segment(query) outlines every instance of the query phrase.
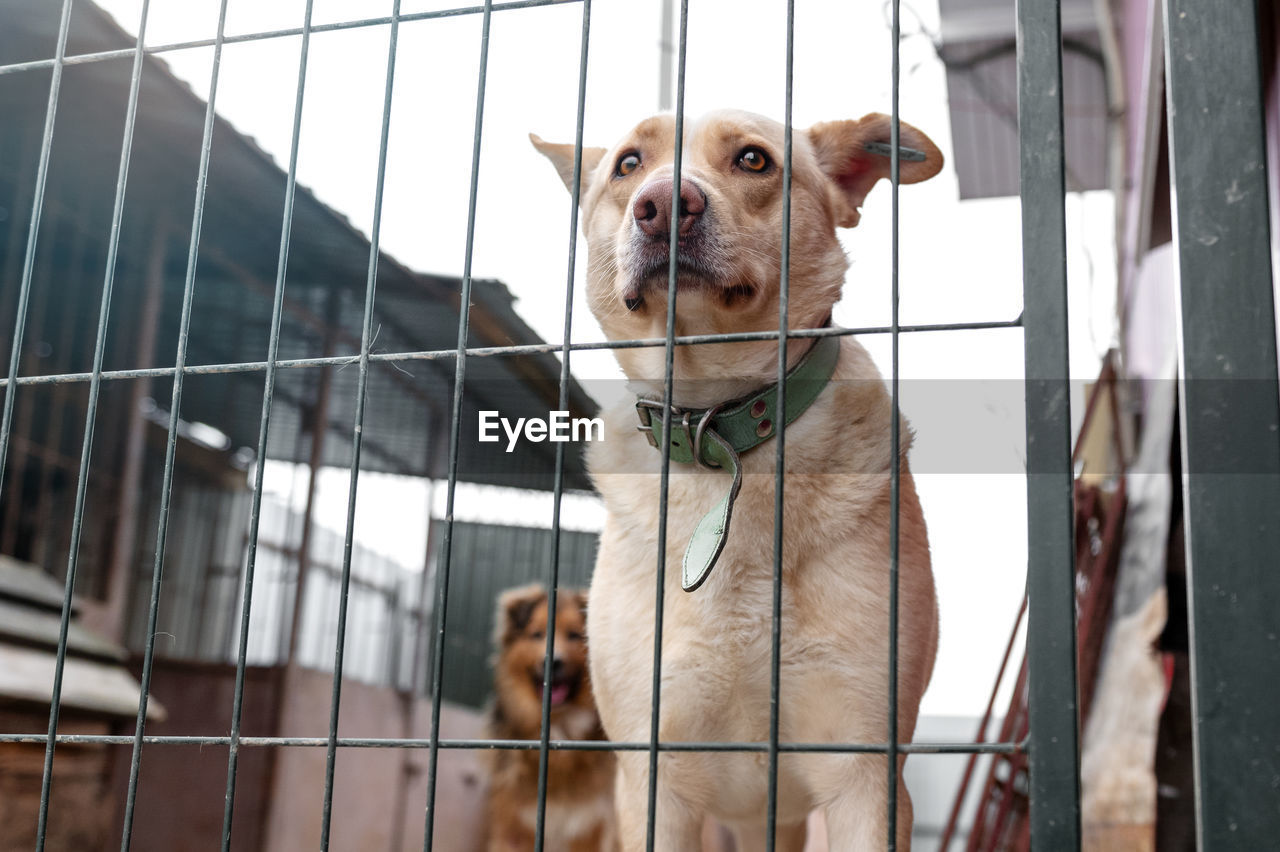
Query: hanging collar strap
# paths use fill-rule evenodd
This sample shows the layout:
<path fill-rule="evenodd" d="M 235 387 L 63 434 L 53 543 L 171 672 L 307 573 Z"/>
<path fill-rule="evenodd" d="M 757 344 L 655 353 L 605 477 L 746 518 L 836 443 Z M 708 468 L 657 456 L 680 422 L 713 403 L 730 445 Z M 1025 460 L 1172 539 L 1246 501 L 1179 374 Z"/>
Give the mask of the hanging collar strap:
<path fill-rule="evenodd" d="M 812 347 L 785 377 L 785 411 L 778 411 L 778 387 L 776 383 L 748 397 L 701 410 L 671 408 L 670 459 L 676 462 L 723 469 L 733 477 L 728 492 L 699 522 L 685 552 L 682 569 L 682 585 L 685 591 L 693 591 L 705 581 L 725 545 L 734 502 L 741 486 L 740 454 L 757 446 L 775 435 L 779 417 L 789 426 L 817 399 L 833 375 L 840 349 L 839 337 L 825 336 L 816 339 Z M 636 400 L 639 427 L 653 447 L 661 449 L 663 401 L 643 398 Z"/>

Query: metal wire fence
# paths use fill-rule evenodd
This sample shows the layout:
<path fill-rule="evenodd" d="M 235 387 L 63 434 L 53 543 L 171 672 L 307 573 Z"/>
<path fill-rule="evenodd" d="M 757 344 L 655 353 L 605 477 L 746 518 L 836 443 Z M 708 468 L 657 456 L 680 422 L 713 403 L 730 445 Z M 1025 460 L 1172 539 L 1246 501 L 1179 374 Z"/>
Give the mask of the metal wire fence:
<path fill-rule="evenodd" d="M 70 0 L 64 4 L 58 55 L 52 60 L 22 63 L 0 69 L 4 74 L 52 66 L 53 74 L 39 176 L 8 385 L 90 381 L 90 401 L 75 518 L 83 513 L 83 483 L 87 480 L 96 400 L 102 380 L 173 376 L 174 384 L 143 669 L 143 689 L 133 738 L 130 740 L 98 738 L 96 742 L 131 742 L 133 747 L 122 848 L 128 848 L 137 794 L 138 771 L 144 743 L 226 744 L 230 747 L 222 848 L 229 849 L 236 789 L 236 771 L 241 746 L 324 746 L 327 751 L 321 847 L 328 849 L 332 816 L 333 781 L 337 748 L 366 747 L 426 747 L 430 755 L 426 804 L 425 847 L 431 848 L 435 815 L 437 753 L 440 748 L 537 748 L 540 752 L 537 848 L 542 848 L 548 753 L 551 748 L 648 750 L 650 759 L 648 842 L 652 847 L 657 794 L 657 755 L 662 751 L 759 751 L 769 756 L 768 836 L 771 849 L 777 807 L 777 769 L 779 752 L 885 753 L 888 774 L 888 843 L 892 848 L 896 838 L 898 753 L 1008 752 L 1025 747 L 1020 743 L 938 744 L 925 746 L 897 742 L 897 569 L 898 469 L 893 467 L 891 513 L 890 682 L 888 743 L 808 744 L 779 742 L 782 526 L 777 522 L 784 508 L 785 423 L 778 422 L 770 704 L 772 709 L 767 743 L 680 743 L 659 741 L 662 633 L 670 418 L 664 415 L 651 740 L 648 743 L 551 742 L 549 689 L 543 710 L 542 738 L 536 742 L 440 741 L 441 680 L 448 608 L 446 599 L 451 564 L 452 524 L 446 524 L 436 590 L 431 736 L 425 739 L 339 739 L 338 733 L 355 503 L 359 476 L 366 379 L 372 360 L 455 359 L 446 517 L 454 515 L 462 395 L 465 386 L 467 358 L 484 356 L 511 356 L 543 347 L 468 348 L 468 312 L 463 309 L 458 331 L 458 348 L 454 351 L 373 354 L 370 351 L 388 131 L 400 23 L 414 19 L 460 14 L 483 14 L 465 264 L 461 305 L 469 304 L 490 22 L 492 12 L 543 3 L 486 3 L 484 7 L 425 14 L 399 15 L 399 1 L 390 16 L 312 28 L 312 2 L 308 0 L 303 27 L 238 37 L 234 41 L 302 35 L 296 102 L 272 314 L 271 347 L 264 362 L 225 365 L 186 365 L 186 348 L 180 344 L 173 369 L 102 371 L 101 353 L 109 316 L 113 263 L 108 262 L 94 368 L 89 375 L 20 377 L 16 373 L 62 67 L 71 63 L 102 61 L 122 55 L 119 51 L 64 57 Z M 265 375 L 258 458 L 264 458 L 276 376 L 279 369 L 336 365 L 350 361 L 344 358 L 304 358 L 281 361 L 277 356 L 298 155 L 300 122 L 311 32 L 342 27 L 389 26 L 385 93 L 360 358 L 329 732 L 328 738 L 246 738 L 240 734 L 242 698 L 262 506 L 261 476 L 252 500 L 234 704 L 229 737 L 149 737 L 145 734 L 146 704 L 154 656 L 154 633 L 164 568 L 164 539 L 168 521 L 167 495 L 170 489 L 184 376 L 201 372 L 262 371 Z M 576 259 L 578 197 L 588 55 L 591 0 L 583 0 L 574 190 L 569 217 L 569 269 L 566 278 L 565 341 L 560 347 L 563 368 L 560 404 L 565 409 L 571 352 L 585 348 L 665 347 L 666 383 L 664 401 L 670 406 L 675 346 L 736 340 L 778 339 L 779 382 L 786 375 L 788 337 L 888 332 L 893 340 L 891 377 L 893 458 L 898 456 L 898 335 L 905 332 L 1018 327 L 1020 320 L 904 327 L 898 323 L 898 7 L 893 5 L 893 139 L 891 145 L 893 243 L 892 323 L 884 329 L 811 329 L 788 335 L 774 333 L 706 335 L 676 338 L 674 309 L 668 311 L 666 340 L 611 341 L 597 344 L 571 344 L 574 267 Z M 181 320 L 184 341 L 190 313 L 222 46 L 232 40 L 224 36 L 226 2 L 222 1 L 216 38 L 150 47 L 145 45 L 146 3 L 133 56 L 134 66 L 111 237 L 114 248 L 128 178 L 128 165 L 142 59 L 145 55 L 211 44 L 214 52 Z M 787 19 L 787 81 L 784 126 L 786 127 L 783 156 L 784 203 L 782 293 L 779 306 L 779 328 L 788 328 L 788 252 L 790 243 L 792 69 L 794 65 L 794 6 L 789 2 Z M 1071 642 L 1059 646 L 1058 658 L 1053 665 L 1061 692 L 1069 699 L 1059 707 L 1070 716 L 1069 733 L 1059 726 L 1057 756 L 1041 751 L 1041 759 L 1067 764 L 1068 787 L 1073 787 L 1075 741 L 1072 696 L 1074 694 L 1074 651 Z M 687 2 L 681 3 L 677 50 L 675 181 L 679 182 L 684 116 L 685 53 L 687 44 Z M 57 734 L 61 669 L 56 673 L 45 764 L 38 846 L 43 846 L 55 746 L 76 738 Z M 564 446 L 557 447 L 550 587 L 558 587 L 560 505 Z M 1035 330 L 1061 342 L 1047 375 L 1066 378 L 1065 314 L 1050 318 Z M 1069 495 L 1069 420 L 1065 409 L 1048 428 L 1056 429 L 1062 445 L 1059 448 L 1057 489 Z M 1045 235 L 1053 253 L 1047 264 L 1065 270 L 1062 221 L 1048 221 L 1045 233 L 1028 233 L 1029 244 L 1042 244 Z M 1068 613 L 1065 634 L 1072 636 L 1071 588 L 1054 590 L 1053 596 L 1034 594 L 1045 615 L 1032 614 L 1033 623 L 1055 610 Z M 1062 209 L 1061 150 L 1055 164 L 1050 157 L 1046 180 L 1045 206 Z M 1056 515 L 1060 564 L 1070 565 L 1069 514 L 1051 506 L 1050 513 Z M 74 530 L 66 586 L 69 601 L 75 577 L 78 530 Z M 674 305 L 676 292 L 676 254 L 672 244 L 669 270 L 669 304 Z M 1048 20 L 1039 23 L 1047 38 L 1055 38 L 1052 4 L 1043 4 Z M 7 394 L 2 433 L 7 442 L 14 393 Z M 1061 100 L 1047 99 L 1047 116 L 1060 122 Z M 69 607 L 64 609 L 59 659 L 64 656 Z M 1074 789 L 1067 790 L 1068 813 L 1077 807 Z M 1030 72 L 1052 76 L 1052 62 Z M 551 660 L 554 631 L 548 631 L 547 659 Z M 549 599 L 549 620 L 555 620 L 555 595 Z M 1065 300 L 1065 278 L 1058 281 L 1058 298 Z M 785 384 L 779 384 L 779 406 L 783 405 Z M 1075 819 L 1064 820 L 1062 826 L 1075 825 Z"/>
<path fill-rule="evenodd" d="M 230 849 L 241 748 L 309 747 L 326 749 L 321 849 L 330 847 L 336 757 L 340 749 L 425 749 L 429 755 L 423 848 L 433 845 L 440 749 L 520 749 L 540 752 L 537 848 L 543 848 L 548 757 L 552 750 L 644 751 L 649 754 L 648 845 L 653 848 L 659 754 L 673 752 L 746 752 L 768 756 L 768 848 L 773 849 L 780 753 L 880 753 L 887 757 L 887 847 L 895 847 L 899 755 L 1030 752 L 1031 840 L 1038 849 L 1079 848 L 1080 822 L 1069 406 L 1065 404 L 1068 367 L 1059 5 L 1053 0 L 1027 0 L 1018 4 L 1025 315 L 1016 319 L 904 326 L 898 316 L 899 2 L 890 2 L 892 53 L 892 320 L 887 326 L 684 336 L 675 334 L 676 246 L 670 246 L 666 338 L 570 343 L 592 0 L 580 0 L 581 27 L 572 199 L 569 211 L 563 343 L 480 347 L 469 345 L 473 253 L 491 20 L 495 12 L 563 4 L 566 0 L 524 0 L 401 15 L 397 0 L 390 15 L 313 26 L 310 0 L 301 27 L 231 36 L 225 34 L 227 1 L 221 0 L 216 36 L 156 46 L 146 43 L 149 2 L 144 0 L 133 49 L 66 55 L 72 0 L 63 0 L 55 56 L 0 66 L 0 76 L 47 69 L 52 72 L 21 276 L 0 431 L 0 478 L 9 452 L 17 388 L 68 383 L 88 384 L 84 435 L 78 469 L 48 731 L 0 736 L 2 742 L 45 744 L 37 849 L 45 848 L 55 751 L 62 745 L 93 743 L 131 746 L 131 761 L 120 849 L 130 848 L 144 746 L 228 746 L 222 849 Z M 658 721 L 662 700 L 661 663 L 673 367 L 675 347 L 749 340 L 778 340 L 778 409 L 783 407 L 789 340 L 886 333 L 891 337 L 892 454 L 900 447 L 898 341 L 902 334 L 1022 327 L 1026 341 L 1030 630 L 1030 737 L 1026 742 L 916 744 L 898 741 L 897 679 L 899 468 L 892 467 L 888 735 L 885 742 L 808 743 L 779 740 L 782 592 L 785 422 L 777 422 L 769 732 L 760 742 L 672 742 L 660 740 Z M 379 27 L 388 37 L 374 208 L 364 294 L 345 534 L 342 550 L 328 735 L 257 737 L 242 734 L 243 702 L 263 510 L 263 476 L 256 477 L 249 513 L 231 725 L 227 736 L 149 735 L 146 730 L 149 686 L 155 663 L 155 637 L 166 567 L 165 547 L 185 379 L 193 375 L 260 372 L 264 378 L 256 457 L 265 462 L 278 372 L 350 364 L 349 355 L 282 359 L 279 350 L 310 40 L 314 32 Z M 464 389 L 470 360 L 558 352 L 561 361 L 559 408 L 567 410 L 572 353 L 637 347 L 664 348 L 665 380 L 650 738 L 646 741 L 608 742 L 551 739 L 550 689 L 544 690 L 541 738 L 527 741 L 441 738 L 441 701 Z M 435 581 L 430 731 L 427 737 L 339 737 L 355 518 L 369 374 L 373 364 L 413 361 L 454 363 L 444 531 Z M 428 351 L 372 352 L 383 195 L 400 29 L 404 23 L 464 15 L 482 16 L 466 240 L 456 348 Z M 151 377 L 173 379 L 138 705 L 133 736 L 71 734 L 59 731 L 62 685 L 99 397 L 105 382 Z M 267 356 L 261 361 L 188 364 L 187 349 L 223 47 L 230 43 L 301 37 Z M 197 46 L 213 49 L 174 365 L 106 371 L 104 359 L 144 58 Z M 20 363 L 63 71 L 71 66 L 131 58 L 132 69 L 91 371 L 21 376 Z M 778 329 L 789 328 L 791 129 L 794 52 L 794 2 L 787 2 L 783 249 Z M 681 0 L 677 50 L 674 217 L 679 214 L 688 0 Z M 565 447 L 556 446 L 552 532 L 546 583 L 559 586 L 561 509 Z M 546 657 L 549 677 L 555 631 L 548 631 Z M 555 621 L 556 596 L 551 595 L 548 619 Z"/>

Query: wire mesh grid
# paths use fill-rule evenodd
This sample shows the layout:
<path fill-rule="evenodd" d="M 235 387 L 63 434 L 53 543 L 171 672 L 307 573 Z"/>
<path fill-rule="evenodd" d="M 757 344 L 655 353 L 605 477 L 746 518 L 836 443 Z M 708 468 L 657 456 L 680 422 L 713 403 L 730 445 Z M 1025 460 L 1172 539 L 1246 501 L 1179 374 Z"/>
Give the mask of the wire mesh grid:
<path fill-rule="evenodd" d="M 326 763 L 321 848 L 329 848 L 337 750 L 346 748 L 427 749 L 429 756 L 423 844 L 432 848 L 439 749 L 521 749 L 539 751 L 537 849 L 543 848 L 548 759 L 551 750 L 645 751 L 649 754 L 647 844 L 652 850 L 661 752 L 760 752 L 768 757 L 768 848 L 773 849 L 778 789 L 778 756 L 786 752 L 886 754 L 888 847 L 895 846 L 899 755 L 1031 752 L 1033 837 L 1046 848 L 1073 848 L 1079 844 L 1071 561 L 1069 417 L 1064 407 L 1039 407 L 1040 394 L 1057 392 L 1067 376 L 1061 120 L 1058 8 L 1051 0 L 1019 3 L 1023 132 L 1039 140 L 1023 145 L 1024 209 L 1026 319 L 904 326 L 898 320 L 899 2 L 891 2 L 892 69 L 892 321 L 888 326 L 683 336 L 675 335 L 676 245 L 670 245 L 666 338 L 570 343 L 592 0 L 582 0 L 576 130 L 562 344 L 468 346 L 474 240 L 491 16 L 496 12 L 550 5 L 560 0 L 528 0 L 401 15 L 397 0 L 391 15 L 313 26 L 310 0 L 301 27 L 232 36 L 225 35 L 227 0 L 221 0 L 215 37 L 155 46 L 145 41 L 149 3 L 144 0 L 134 48 L 66 56 L 72 0 L 63 0 L 55 57 L 0 66 L 0 75 L 50 68 L 52 74 L 21 278 L 0 433 L 0 478 L 9 447 L 18 387 L 87 382 L 89 394 L 77 483 L 48 733 L 5 734 L 0 741 L 46 745 L 36 848 L 45 848 L 55 750 L 60 745 L 94 743 L 132 746 L 121 850 L 129 849 L 144 746 L 229 746 L 221 848 L 230 849 L 241 748 L 325 747 Z M 1031 736 L 1029 742 L 912 744 L 897 741 L 897 606 L 899 469 L 892 465 L 888 741 L 861 743 L 798 743 L 779 740 L 782 591 L 785 423 L 777 422 L 769 735 L 763 742 L 667 742 L 659 739 L 667 502 L 674 348 L 716 342 L 778 340 L 779 410 L 783 405 L 789 340 L 886 332 L 891 337 L 892 453 L 899 451 L 898 340 L 903 333 L 1022 327 L 1028 341 L 1028 433 L 1045 455 L 1029 466 L 1030 522 L 1036 543 L 1030 575 L 1032 634 Z M 544 688 L 539 740 L 444 739 L 440 737 L 441 689 L 463 397 L 469 359 L 560 353 L 559 407 L 568 408 L 571 354 L 582 350 L 663 347 L 666 360 L 655 606 L 656 613 L 650 738 L 646 743 L 551 739 L 551 689 Z M 205 374 L 262 373 L 264 378 L 256 457 L 264 463 L 278 371 L 351 364 L 359 365 L 327 737 L 253 737 L 241 735 L 247 649 L 263 495 L 263 476 L 257 476 L 252 494 L 230 732 L 225 736 L 147 735 L 148 686 L 155 663 L 155 642 L 184 378 Z M 338 737 L 347 611 L 368 378 L 372 364 L 416 361 L 454 362 L 444 535 L 436 578 L 430 736 L 391 738 Z M 379 270 L 379 238 L 399 31 L 406 22 L 463 15 L 482 15 L 464 265 L 456 349 L 373 353 L 373 309 Z M 133 736 L 60 733 L 61 690 L 98 400 L 104 382 L 148 377 L 173 379 L 139 703 Z M 383 27 L 388 34 L 374 210 L 365 286 L 359 355 L 280 359 L 279 344 L 292 223 L 309 43 L 313 32 Z M 221 55 L 225 44 L 301 36 L 289 158 L 266 357 L 262 361 L 188 365 L 187 346 L 212 142 Z M 105 370 L 104 357 L 144 57 L 195 47 L 213 49 L 177 346 L 173 366 Z M 43 375 L 18 375 L 63 68 L 124 58 L 132 59 L 128 104 L 117 176 L 92 371 Z M 794 2 L 787 2 L 782 271 L 778 329 L 788 329 Z M 678 20 L 673 218 L 679 215 L 688 1 L 681 0 Z M 564 447 L 556 446 L 549 589 L 558 587 Z M 549 681 L 555 632 L 548 630 L 545 672 Z M 555 621 L 556 595 L 550 595 L 548 620 Z"/>

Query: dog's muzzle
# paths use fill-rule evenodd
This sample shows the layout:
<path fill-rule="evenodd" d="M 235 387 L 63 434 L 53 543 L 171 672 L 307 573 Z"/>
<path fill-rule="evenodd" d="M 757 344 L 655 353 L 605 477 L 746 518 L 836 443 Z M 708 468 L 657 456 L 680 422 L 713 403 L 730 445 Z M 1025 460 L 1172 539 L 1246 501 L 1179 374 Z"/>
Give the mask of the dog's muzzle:
<path fill-rule="evenodd" d="M 687 177 L 681 181 L 678 210 L 675 204 L 675 189 L 673 178 L 660 178 L 643 185 L 632 201 L 630 234 L 623 264 L 627 272 L 627 283 L 623 295 L 628 310 L 635 310 L 643 304 L 646 291 L 660 287 L 669 272 L 671 242 L 673 235 L 677 243 L 676 271 L 680 286 L 686 289 L 716 280 L 720 277 L 718 266 L 720 252 L 711 230 L 711 218 L 707 195 L 693 179 Z"/>

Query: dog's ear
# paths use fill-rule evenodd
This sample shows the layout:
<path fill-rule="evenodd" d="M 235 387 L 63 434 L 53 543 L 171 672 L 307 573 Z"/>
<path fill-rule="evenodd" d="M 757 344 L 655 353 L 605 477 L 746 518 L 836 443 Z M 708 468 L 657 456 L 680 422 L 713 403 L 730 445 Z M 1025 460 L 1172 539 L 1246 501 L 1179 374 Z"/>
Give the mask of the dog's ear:
<path fill-rule="evenodd" d="M 890 178 L 891 117 L 873 112 L 860 119 L 821 123 L 810 128 L 807 133 L 819 164 L 824 172 L 839 188 L 846 209 L 837 211 L 837 226 L 852 227 L 858 224 L 862 202 L 878 180 Z M 921 131 L 905 122 L 900 122 L 900 149 L 911 149 L 900 153 L 899 179 L 902 184 L 919 182 L 932 177 L 941 170 L 944 160 L 936 145 Z"/>
<path fill-rule="evenodd" d="M 504 644 L 512 639 L 527 627 L 537 606 L 546 600 L 546 590 L 538 583 L 512 589 L 501 594 L 498 599 L 497 637 L 500 644 Z"/>
<path fill-rule="evenodd" d="M 566 187 L 572 194 L 572 186 L 575 152 L 575 144 L 551 143 L 547 142 L 535 134 L 530 133 L 530 139 L 535 148 L 552 162 Z M 607 149 L 592 147 L 583 147 L 581 169 L 581 192 L 585 192 L 591 174 L 605 154 Z"/>

